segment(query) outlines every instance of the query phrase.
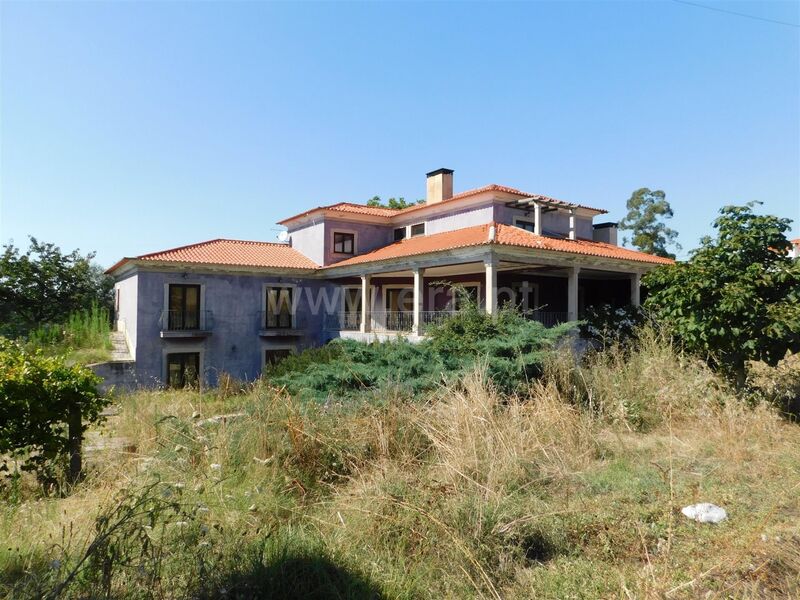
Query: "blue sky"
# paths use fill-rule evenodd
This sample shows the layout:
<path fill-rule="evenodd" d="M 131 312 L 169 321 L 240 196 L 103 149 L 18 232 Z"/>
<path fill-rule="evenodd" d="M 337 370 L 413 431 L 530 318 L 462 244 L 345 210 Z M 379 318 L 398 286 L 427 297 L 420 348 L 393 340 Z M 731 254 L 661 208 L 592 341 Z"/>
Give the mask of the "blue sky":
<path fill-rule="evenodd" d="M 642 2 L 418 3 L 0 3 L 0 240 L 26 246 L 29 233 L 68 249 L 96 250 L 104 266 L 128 256 L 217 237 L 274 241 L 277 220 L 313 206 L 341 201 L 362 202 L 374 195 L 424 197 L 424 172 L 440 167 L 454 168 L 456 192 L 494 182 L 610 210 L 610 219 L 621 219 L 629 193 L 639 187 L 664 188 L 676 214 L 672 222 L 685 249 L 693 248 L 722 205 L 761 199 L 763 211 L 800 220 L 800 29 L 666 0 Z M 792 2 L 709 2 L 700 4 L 774 20 L 800 23 L 800 4 Z"/>

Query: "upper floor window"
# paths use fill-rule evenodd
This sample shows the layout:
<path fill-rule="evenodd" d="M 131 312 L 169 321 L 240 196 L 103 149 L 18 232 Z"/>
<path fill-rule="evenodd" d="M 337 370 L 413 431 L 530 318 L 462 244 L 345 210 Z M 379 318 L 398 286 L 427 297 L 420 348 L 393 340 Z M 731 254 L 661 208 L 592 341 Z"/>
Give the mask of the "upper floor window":
<path fill-rule="evenodd" d="M 535 232 L 535 221 L 531 220 L 522 219 L 516 218 L 514 224 L 518 227 L 530 232 Z"/>
<path fill-rule="evenodd" d="M 425 223 L 421 223 L 417 224 L 411 225 L 410 232 L 410 236 L 413 237 L 423 235 L 425 234 Z"/>
<path fill-rule="evenodd" d="M 398 241 L 402 240 L 406 238 L 406 227 L 400 227 L 394 229 L 394 241 Z"/>
<path fill-rule="evenodd" d="M 355 233 L 334 232 L 333 237 L 333 252 L 341 254 L 355 254 Z"/>
<path fill-rule="evenodd" d="M 266 303 L 265 312 L 265 325 L 267 329 L 289 329 L 293 327 L 294 305 L 293 306 L 294 288 L 285 286 L 270 286 L 265 288 L 265 299 Z"/>
<path fill-rule="evenodd" d="M 200 307 L 201 285 L 170 284 L 168 292 L 168 308 L 167 312 L 168 330 L 191 330 L 200 328 Z"/>

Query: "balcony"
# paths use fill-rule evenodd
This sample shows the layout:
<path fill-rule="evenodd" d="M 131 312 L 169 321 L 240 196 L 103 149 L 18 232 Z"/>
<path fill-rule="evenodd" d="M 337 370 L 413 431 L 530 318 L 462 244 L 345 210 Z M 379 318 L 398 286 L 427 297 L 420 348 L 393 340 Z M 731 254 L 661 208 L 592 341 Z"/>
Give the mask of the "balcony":
<path fill-rule="evenodd" d="M 261 310 L 259 318 L 259 336 L 264 337 L 299 337 L 305 335 L 306 323 L 303 315 L 284 313 L 276 314 Z"/>
<path fill-rule="evenodd" d="M 208 310 L 200 311 L 168 310 L 164 310 L 161 314 L 159 322 L 161 331 L 161 338 L 181 338 L 204 337 L 211 335 L 211 331 L 213 327 L 213 312 Z"/>

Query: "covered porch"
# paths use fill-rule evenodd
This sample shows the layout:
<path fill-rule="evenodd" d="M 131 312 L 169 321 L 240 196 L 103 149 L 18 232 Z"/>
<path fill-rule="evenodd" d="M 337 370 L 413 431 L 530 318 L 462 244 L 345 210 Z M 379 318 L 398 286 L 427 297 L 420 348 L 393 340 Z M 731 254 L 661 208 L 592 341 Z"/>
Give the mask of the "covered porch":
<path fill-rule="evenodd" d="M 361 274 L 332 279 L 342 289 L 339 313 L 328 314 L 325 325 L 327 330 L 335 336 L 363 339 L 378 339 L 400 334 L 412 337 L 423 336 L 427 327 L 444 319 L 463 308 L 465 302 L 474 302 L 491 315 L 506 305 L 516 306 L 526 317 L 540 322 L 548 327 L 581 318 L 587 308 L 607 304 L 617 307 L 639 304 L 640 270 L 632 270 L 630 266 L 591 260 L 568 260 L 516 255 L 494 251 L 474 256 L 461 262 L 455 257 L 439 257 L 400 266 L 365 265 Z"/>

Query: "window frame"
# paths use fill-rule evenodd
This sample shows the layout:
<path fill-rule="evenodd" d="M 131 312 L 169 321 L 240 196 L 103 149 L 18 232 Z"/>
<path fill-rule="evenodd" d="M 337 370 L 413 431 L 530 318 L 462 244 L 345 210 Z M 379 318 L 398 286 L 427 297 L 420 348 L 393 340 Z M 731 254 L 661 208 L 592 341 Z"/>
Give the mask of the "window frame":
<path fill-rule="evenodd" d="M 398 227 L 394 229 L 393 236 L 393 241 L 396 242 L 401 241 L 408 238 L 408 226 L 401 226 L 403 227 Z M 402 236 L 398 237 L 398 232 L 402 232 Z"/>
<path fill-rule="evenodd" d="M 357 254 L 357 232 L 353 231 L 334 229 L 331 233 L 331 251 L 334 255 L 347 256 L 353 256 Z M 348 236 L 352 244 L 352 251 L 350 252 L 336 250 L 337 240 L 337 236 Z M 341 248 L 345 248 L 343 244 Z"/>
<path fill-rule="evenodd" d="M 267 359 L 267 353 L 277 351 L 284 352 L 282 351 L 288 352 L 288 354 L 297 354 L 297 347 L 293 344 L 278 344 L 280 345 L 271 344 L 269 345 L 263 345 L 261 350 L 262 358 L 262 364 L 261 366 L 262 370 L 266 368 L 268 364 Z"/>
<path fill-rule="evenodd" d="M 196 356 L 196 369 L 194 385 L 201 389 L 202 385 L 203 358 L 203 351 L 196 348 L 168 348 L 164 350 L 164 387 L 168 389 L 184 389 L 187 384 L 185 379 L 186 365 L 183 361 L 183 368 L 180 375 L 180 385 L 176 386 L 172 385 L 170 379 L 170 366 L 171 362 L 170 358 L 178 356 L 186 357 L 192 355 Z"/>
<path fill-rule="evenodd" d="M 163 310 L 166 318 L 161 324 L 161 329 L 165 331 L 200 331 L 205 324 L 204 318 L 206 307 L 206 285 L 203 281 L 188 279 L 182 279 L 178 280 L 172 279 L 164 282 L 163 303 Z M 170 290 L 171 286 L 193 286 L 199 288 L 199 294 L 197 328 L 170 329 L 169 324 L 170 299 L 171 297 Z"/>
<path fill-rule="evenodd" d="M 297 285 L 292 283 L 274 282 L 276 283 L 265 282 L 262 286 L 262 299 L 261 304 L 263 311 L 263 316 L 261 324 L 262 329 L 271 331 L 276 330 L 291 330 L 296 328 L 297 310 L 296 301 L 296 291 Z M 273 326 L 269 326 L 269 291 L 272 289 L 285 289 L 289 290 L 290 325 L 286 326 L 279 325 Z M 279 322 L 279 312 L 276 318 Z"/>
<path fill-rule="evenodd" d="M 514 226 L 529 232 L 534 233 L 536 228 L 535 217 L 528 217 L 514 216 L 513 221 Z M 529 224 L 533 229 L 529 229 L 520 225 L 521 223 Z"/>
<path fill-rule="evenodd" d="M 425 221 L 409 225 L 409 230 L 408 237 L 410 238 L 422 236 L 426 235 L 426 222 Z M 414 234 L 414 228 L 422 226 L 422 232 Z"/>

